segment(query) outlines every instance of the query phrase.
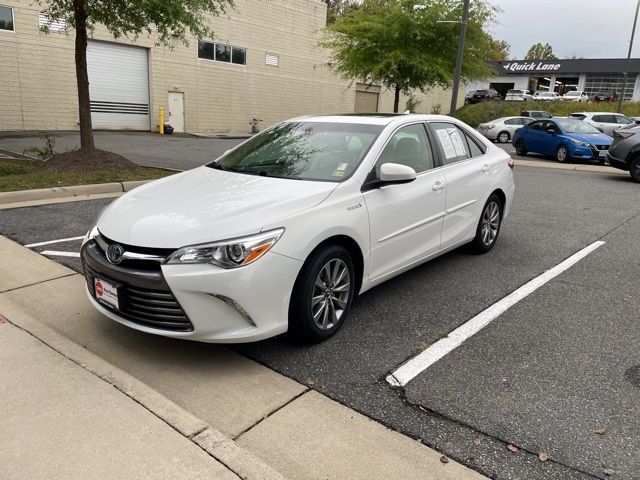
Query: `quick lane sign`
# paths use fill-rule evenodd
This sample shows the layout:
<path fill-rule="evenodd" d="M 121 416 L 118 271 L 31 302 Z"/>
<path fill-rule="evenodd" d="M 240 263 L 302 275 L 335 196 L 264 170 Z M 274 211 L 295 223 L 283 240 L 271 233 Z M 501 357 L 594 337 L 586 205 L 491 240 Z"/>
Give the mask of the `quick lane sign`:
<path fill-rule="evenodd" d="M 535 61 L 531 62 L 511 62 L 501 65 L 505 71 L 514 72 L 539 72 L 537 71 L 546 72 L 552 72 L 557 71 L 563 66 L 559 63 L 551 62 L 540 62 Z"/>

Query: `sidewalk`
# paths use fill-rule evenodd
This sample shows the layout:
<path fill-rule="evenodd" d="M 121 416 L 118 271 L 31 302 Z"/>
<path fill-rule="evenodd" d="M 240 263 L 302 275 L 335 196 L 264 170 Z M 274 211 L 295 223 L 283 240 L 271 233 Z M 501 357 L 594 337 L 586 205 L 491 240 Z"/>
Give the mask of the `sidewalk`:
<path fill-rule="evenodd" d="M 0 371 L 0 394 L 4 404 L 0 429 L 10 440 L 0 445 L 0 472 L 11 472 L 10 478 L 80 478 L 84 480 L 116 478 L 210 478 L 342 480 L 412 479 L 429 480 L 477 480 L 485 477 L 451 460 L 443 463 L 441 454 L 223 346 L 178 341 L 135 332 L 99 315 L 86 301 L 83 276 L 0 236 L 0 312 L 11 324 L 0 324 L 0 361 L 7 366 Z"/>
<path fill-rule="evenodd" d="M 24 331 L 0 319 L 0 395 L 2 406 L 0 429 L 3 439 L 0 448 L 0 477 L 7 479 L 126 479 L 205 479 L 236 480 L 240 478 L 200 448 L 143 407 L 91 373 L 55 351 Z"/>

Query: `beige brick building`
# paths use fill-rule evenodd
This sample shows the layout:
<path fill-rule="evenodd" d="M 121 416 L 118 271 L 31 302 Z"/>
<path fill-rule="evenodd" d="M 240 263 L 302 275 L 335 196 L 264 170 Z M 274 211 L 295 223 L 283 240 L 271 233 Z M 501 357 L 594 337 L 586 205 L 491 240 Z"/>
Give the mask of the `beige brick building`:
<path fill-rule="evenodd" d="M 197 132 L 247 132 L 253 116 L 263 120 L 263 127 L 293 116 L 322 113 L 350 113 L 356 111 L 393 111 L 393 93 L 376 86 L 370 88 L 346 81 L 334 75 L 328 62 L 328 54 L 317 46 L 326 21 L 326 6 L 321 0 L 236 0 L 236 9 L 225 16 L 210 19 L 217 38 L 209 39 L 190 39 L 188 47 L 179 43 L 172 49 L 156 46 L 154 37 L 114 39 L 98 27 L 89 45 L 88 57 L 93 119 L 95 128 L 157 130 L 159 107 L 165 107 L 170 122 L 178 131 Z M 48 21 L 30 0 L 0 0 L 0 101 L 3 106 L 0 116 L 0 130 L 78 129 L 74 58 L 74 34 L 64 25 L 52 24 L 50 34 L 41 33 L 38 27 Z M 450 92 L 434 89 L 425 95 L 417 92 L 418 112 L 429 112 L 438 104 L 446 113 L 450 100 Z M 400 109 L 406 105 L 403 97 Z"/>

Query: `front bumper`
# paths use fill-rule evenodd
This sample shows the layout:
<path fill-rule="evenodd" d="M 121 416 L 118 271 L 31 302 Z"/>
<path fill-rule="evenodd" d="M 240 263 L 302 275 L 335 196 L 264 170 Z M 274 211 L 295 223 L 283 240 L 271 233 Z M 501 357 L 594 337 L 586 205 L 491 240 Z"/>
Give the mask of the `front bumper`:
<path fill-rule="evenodd" d="M 113 320 L 140 331 L 169 337 L 216 343 L 236 343 L 257 341 L 286 332 L 288 327 L 288 311 L 290 298 L 294 283 L 302 265 L 300 261 L 270 251 L 258 261 L 248 266 L 236 269 L 225 269 L 211 265 L 157 265 L 150 269 L 113 265 L 108 262 L 102 251 L 94 241 L 89 241 L 82 247 L 81 256 L 87 279 L 87 294 L 94 307 Z M 154 308 L 145 310 L 148 315 L 142 319 L 132 314 L 127 305 L 129 290 L 139 291 L 141 287 L 170 295 L 183 313 L 188 325 L 178 328 L 164 324 L 154 324 Z M 119 283 L 123 292 L 123 306 L 121 312 L 99 302 L 95 298 L 92 277 L 94 275 Z"/>
<path fill-rule="evenodd" d="M 630 168 L 628 163 L 623 160 L 613 156 L 609 153 L 607 153 L 607 158 L 606 156 L 607 162 L 608 164 L 613 167 L 622 170 L 629 171 Z"/>
<path fill-rule="evenodd" d="M 574 146 L 570 154 L 572 158 L 580 159 L 597 160 L 605 160 L 606 156 L 607 150 L 598 150 L 597 148 L 593 148 L 585 146 Z M 601 156 L 600 152 L 604 152 Z"/>

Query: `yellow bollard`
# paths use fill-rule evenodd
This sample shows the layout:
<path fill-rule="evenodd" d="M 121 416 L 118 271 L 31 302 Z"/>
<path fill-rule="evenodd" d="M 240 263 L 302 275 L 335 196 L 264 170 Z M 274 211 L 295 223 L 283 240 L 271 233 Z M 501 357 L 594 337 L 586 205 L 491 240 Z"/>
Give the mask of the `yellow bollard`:
<path fill-rule="evenodd" d="M 164 133 L 164 109 L 165 108 L 161 107 L 159 109 L 159 132 L 162 136 Z"/>

